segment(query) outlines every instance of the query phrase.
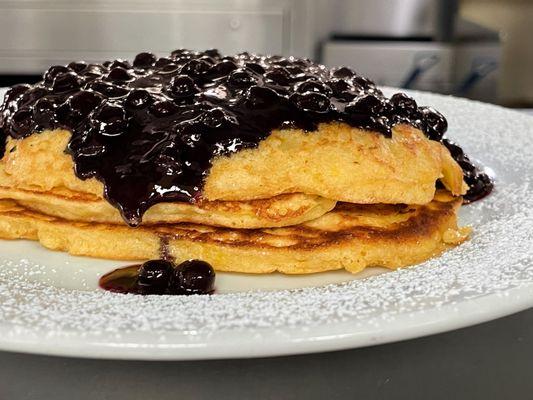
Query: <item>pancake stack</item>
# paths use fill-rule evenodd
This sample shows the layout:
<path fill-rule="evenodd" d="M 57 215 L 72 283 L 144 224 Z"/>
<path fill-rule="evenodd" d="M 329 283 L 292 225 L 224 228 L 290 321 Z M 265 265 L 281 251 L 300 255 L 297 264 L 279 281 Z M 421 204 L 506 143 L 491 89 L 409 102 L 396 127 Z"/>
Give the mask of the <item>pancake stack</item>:
<path fill-rule="evenodd" d="M 396 268 L 421 262 L 467 239 L 468 230 L 457 226 L 457 213 L 464 197 L 477 198 L 483 185 L 471 185 L 486 178 L 454 144 L 442 138 L 447 124 L 442 115 L 401 93 L 387 99 L 373 83 L 346 68 L 330 70 L 309 60 L 242 54 L 224 57 L 212 49 L 205 52 L 178 50 L 163 58 L 141 52 L 132 63 L 120 60 L 98 64 L 75 63 L 50 68 L 39 84 L 14 86 L 5 96 L 0 119 L 1 141 L 5 146 L 0 164 L 0 238 L 37 240 L 47 248 L 93 257 L 134 260 L 171 258 L 179 262 L 192 258 L 207 261 L 218 271 L 301 274 L 339 269 L 357 272 L 370 265 Z"/>

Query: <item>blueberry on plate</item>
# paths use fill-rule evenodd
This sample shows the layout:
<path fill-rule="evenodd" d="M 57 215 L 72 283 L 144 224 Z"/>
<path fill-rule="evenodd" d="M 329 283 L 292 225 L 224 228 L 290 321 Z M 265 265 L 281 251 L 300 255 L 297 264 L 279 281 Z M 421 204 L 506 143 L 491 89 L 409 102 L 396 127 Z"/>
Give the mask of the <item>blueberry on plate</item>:
<path fill-rule="evenodd" d="M 173 293 L 186 295 L 199 294 L 208 294 L 214 291 L 215 272 L 210 264 L 201 260 L 187 260 L 177 266 L 174 272 L 171 285 L 171 289 Z"/>
<path fill-rule="evenodd" d="M 148 294 L 161 294 L 167 290 L 174 267 L 172 262 L 164 260 L 151 260 L 142 264 L 138 273 L 137 283 L 142 292 Z"/>

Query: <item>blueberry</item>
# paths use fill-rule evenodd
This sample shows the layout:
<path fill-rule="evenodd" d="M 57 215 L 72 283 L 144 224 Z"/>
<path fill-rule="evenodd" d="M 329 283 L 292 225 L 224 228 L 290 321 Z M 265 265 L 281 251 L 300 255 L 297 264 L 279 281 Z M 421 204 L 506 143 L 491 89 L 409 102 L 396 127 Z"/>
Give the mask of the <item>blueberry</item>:
<path fill-rule="evenodd" d="M 385 102 L 377 97 L 371 94 L 367 94 L 357 98 L 352 102 L 346 106 L 345 111 L 349 114 L 380 114 L 385 108 Z"/>
<path fill-rule="evenodd" d="M 31 87 L 30 85 L 26 84 L 20 84 L 12 87 L 7 91 L 3 100 L 7 103 L 15 100 L 30 89 Z"/>
<path fill-rule="evenodd" d="M 161 74 L 166 74 L 164 75 L 176 73 L 180 68 L 181 67 L 177 64 L 172 62 L 162 66 L 158 69 L 158 73 Z"/>
<path fill-rule="evenodd" d="M 172 262 L 164 260 L 151 260 L 142 264 L 138 272 L 137 283 L 142 293 L 149 294 L 160 294 L 166 291 L 169 285 L 174 269 L 174 265 Z"/>
<path fill-rule="evenodd" d="M 336 78 L 349 78 L 357 74 L 350 68 L 348 67 L 339 67 L 341 68 L 334 69 L 333 72 L 333 76 Z"/>
<path fill-rule="evenodd" d="M 154 103 L 154 99 L 151 94 L 147 91 L 142 89 L 137 89 L 130 92 L 125 101 L 126 106 L 132 109 L 143 109 Z"/>
<path fill-rule="evenodd" d="M 93 119 L 101 123 L 111 123 L 112 121 L 125 119 L 125 113 L 123 109 L 119 106 L 111 104 L 105 104 L 97 110 L 93 115 Z"/>
<path fill-rule="evenodd" d="M 238 59 L 235 57 L 229 56 L 225 56 L 221 58 L 221 61 L 232 61 L 230 62 L 238 63 Z"/>
<path fill-rule="evenodd" d="M 105 69 L 102 65 L 94 64 L 89 64 L 84 70 L 80 72 L 80 74 L 89 78 L 96 78 L 100 77 L 105 73 Z"/>
<path fill-rule="evenodd" d="M 390 102 L 392 106 L 401 111 L 417 111 L 417 104 L 415 100 L 411 97 L 403 93 L 396 93 L 390 98 Z"/>
<path fill-rule="evenodd" d="M 93 113 L 91 123 L 103 137 L 115 137 L 123 135 L 126 131 L 127 127 L 126 115 L 122 107 L 110 104 L 105 104 Z"/>
<path fill-rule="evenodd" d="M 151 53 L 147 52 L 144 52 L 137 54 L 133 62 L 133 66 L 137 68 L 149 68 L 149 67 L 153 66 L 157 59 L 155 55 Z"/>
<path fill-rule="evenodd" d="M 68 64 L 68 68 L 77 73 L 79 73 L 85 69 L 87 68 L 87 63 L 83 61 L 79 61 L 75 62 L 72 62 Z"/>
<path fill-rule="evenodd" d="M 247 51 L 245 51 L 238 53 L 236 56 L 241 59 L 250 59 L 252 55 Z M 274 55 L 273 57 L 275 57 Z"/>
<path fill-rule="evenodd" d="M 189 295 L 198 294 L 208 294 L 214 291 L 215 272 L 210 264 L 204 261 L 198 260 L 189 260 L 180 264 L 175 268 L 172 279 L 171 288 L 172 291 L 177 294 Z"/>
<path fill-rule="evenodd" d="M 264 67 L 258 63 L 253 62 L 249 62 L 245 64 L 245 67 L 255 72 L 256 73 L 261 75 L 265 73 L 265 71 L 266 71 Z"/>
<path fill-rule="evenodd" d="M 206 62 L 207 61 L 193 59 L 184 64 L 180 72 L 181 74 L 186 75 L 193 77 L 199 77 L 207 73 L 211 67 L 210 63 Z"/>
<path fill-rule="evenodd" d="M 228 124 L 236 124 L 236 119 L 228 115 L 223 109 L 219 108 L 214 108 L 207 111 L 202 115 L 201 120 L 205 125 L 211 128 L 218 128 Z"/>
<path fill-rule="evenodd" d="M 62 125 L 71 127 L 75 125 L 80 122 L 80 118 L 78 114 L 73 112 L 67 102 L 60 104 L 56 108 L 54 117 L 57 122 Z"/>
<path fill-rule="evenodd" d="M 227 79 L 228 86 L 237 89 L 244 89 L 256 84 L 258 80 L 257 76 L 251 71 L 244 68 L 240 68 L 230 73 Z"/>
<path fill-rule="evenodd" d="M 221 55 L 218 49 L 210 49 L 206 50 L 202 53 L 209 57 L 216 59 L 220 59 L 221 57 Z"/>
<path fill-rule="evenodd" d="M 167 57 L 161 57 L 155 62 L 154 67 L 157 68 L 162 68 L 167 65 L 172 64 L 174 64 L 174 61 L 171 59 Z"/>
<path fill-rule="evenodd" d="M 31 134 L 32 120 L 33 115 L 32 111 L 28 108 L 23 108 L 16 111 L 11 117 L 11 135 L 16 139 L 22 138 L 27 136 Z"/>
<path fill-rule="evenodd" d="M 127 70 L 121 67 L 116 67 L 112 69 L 111 70 L 107 76 L 109 80 L 121 82 L 126 82 L 132 80 L 133 78 L 128 72 Z"/>
<path fill-rule="evenodd" d="M 178 111 L 178 107 L 173 103 L 170 101 L 160 101 L 151 105 L 150 108 L 151 113 L 157 117 L 162 118 L 170 116 L 174 114 Z"/>
<path fill-rule="evenodd" d="M 119 67 L 127 70 L 131 68 L 131 64 L 128 61 L 124 60 L 118 59 L 113 61 L 108 65 L 109 70 L 110 69 L 113 69 Z"/>
<path fill-rule="evenodd" d="M 165 175 L 174 177 L 179 176 L 182 172 L 182 166 L 180 162 L 177 157 L 171 154 L 160 153 L 154 157 L 154 161 L 157 166 L 157 170 Z"/>
<path fill-rule="evenodd" d="M 51 122 L 56 120 L 56 111 L 58 104 L 52 100 L 46 97 L 43 97 L 36 102 L 33 107 L 33 118 L 37 124 L 45 125 Z"/>
<path fill-rule="evenodd" d="M 128 89 L 113 85 L 111 83 L 98 80 L 95 80 L 88 85 L 87 88 L 100 93 L 107 97 L 112 98 L 118 98 L 126 96 L 129 92 Z"/>
<path fill-rule="evenodd" d="M 45 83 L 48 84 L 52 84 L 55 78 L 58 74 L 62 74 L 67 73 L 72 71 L 68 68 L 64 66 L 51 66 L 45 73 L 43 77 Z"/>
<path fill-rule="evenodd" d="M 432 140 L 440 141 L 446 131 L 448 126 L 447 121 L 444 116 L 434 109 L 430 107 L 421 107 L 418 109 L 421 115 L 421 119 L 423 124 L 423 129 L 428 137 Z"/>
<path fill-rule="evenodd" d="M 169 85 L 168 92 L 170 96 L 176 99 L 180 99 L 190 97 L 199 92 L 198 88 L 190 77 L 186 75 L 179 75 L 172 78 Z"/>
<path fill-rule="evenodd" d="M 49 94 L 48 90 L 42 87 L 33 87 L 22 94 L 22 95 L 19 99 L 18 103 L 23 106 L 28 105 L 30 105 L 34 103 L 39 99 Z"/>
<path fill-rule="evenodd" d="M 282 86 L 287 86 L 290 84 L 291 80 L 291 74 L 283 67 L 276 67 L 269 71 L 264 74 L 264 77 L 268 80 Z"/>
<path fill-rule="evenodd" d="M 60 73 L 56 75 L 53 81 L 52 88 L 54 92 L 59 93 L 65 92 L 77 89 L 80 87 L 81 82 L 77 74 L 73 72 L 67 72 L 65 73 Z"/>
<path fill-rule="evenodd" d="M 327 96 L 319 93 L 313 92 L 308 92 L 301 94 L 297 93 L 292 95 L 290 98 L 297 108 L 303 111 L 308 111 L 318 113 L 327 113 L 330 109 L 330 102 Z"/>
<path fill-rule="evenodd" d="M 298 66 L 305 69 L 311 66 L 312 62 L 310 59 L 306 58 L 302 58 L 298 59 L 294 59 L 293 61 L 293 65 Z"/>
<path fill-rule="evenodd" d="M 461 167 L 464 172 L 467 173 L 471 173 L 469 174 L 475 173 L 477 169 L 473 163 L 471 161 L 464 158 L 460 160 L 459 159 L 458 163 Z"/>
<path fill-rule="evenodd" d="M 277 103 L 279 100 L 279 96 L 274 90 L 264 87 L 256 86 L 252 86 L 248 91 L 246 97 L 246 101 L 249 107 L 256 109 L 262 109 L 270 107 Z"/>
<path fill-rule="evenodd" d="M 389 120 L 387 117 L 383 116 L 374 116 L 370 118 L 371 122 L 368 126 L 371 129 L 373 129 L 383 134 L 388 138 L 392 137 L 392 132 L 390 126 Z"/>
<path fill-rule="evenodd" d="M 309 80 L 297 83 L 294 88 L 297 93 L 314 92 L 322 94 L 328 96 L 332 94 L 332 90 L 320 82 L 312 80 Z"/>
<path fill-rule="evenodd" d="M 334 79 L 327 82 L 326 82 L 333 92 L 334 95 L 338 97 L 338 96 L 351 89 L 352 89 L 351 85 L 346 81 L 342 79 Z"/>
<path fill-rule="evenodd" d="M 292 78 L 298 77 L 302 74 L 304 73 L 304 69 L 301 68 L 297 66 L 292 65 L 290 66 L 286 66 L 285 68 L 290 74 Z"/>
<path fill-rule="evenodd" d="M 294 75 L 292 77 L 292 81 L 296 82 L 307 81 L 320 81 L 319 77 L 310 73 L 304 72 L 303 73 Z"/>
<path fill-rule="evenodd" d="M 292 65 L 292 61 L 284 57 L 274 56 L 274 58 L 279 58 L 273 61 L 272 62 L 273 65 L 276 65 L 284 67 L 291 65 Z"/>
<path fill-rule="evenodd" d="M 195 54 L 192 52 L 188 52 L 177 56 L 172 56 L 175 62 L 181 65 L 182 65 L 191 60 L 196 58 Z"/>
<path fill-rule="evenodd" d="M 490 176 L 476 168 L 476 172 L 465 174 L 465 181 L 469 187 L 467 193 L 463 196 L 463 200 L 467 202 L 471 202 L 479 199 L 489 194 L 492 190 L 494 186 L 494 182 Z"/>
<path fill-rule="evenodd" d="M 202 56 L 198 58 L 198 60 L 207 62 L 208 63 L 211 65 L 213 65 L 217 63 L 217 61 L 213 58 L 206 55 L 202 55 Z"/>
<path fill-rule="evenodd" d="M 465 156 L 465 155 L 461 147 L 457 145 L 453 142 L 448 139 L 442 139 L 442 142 L 449 151 L 453 158 L 457 161 L 462 160 Z"/>
<path fill-rule="evenodd" d="M 213 79 L 221 77 L 226 76 L 238 68 L 236 64 L 234 62 L 228 61 L 221 61 L 211 67 L 207 74 L 209 78 Z"/>
<path fill-rule="evenodd" d="M 189 60 L 197 58 L 201 55 L 200 54 L 196 52 L 185 49 L 178 49 L 171 52 L 171 58 L 177 61 L 177 62 L 184 63 Z"/>
<path fill-rule="evenodd" d="M 67 101 L 70 108 L 76 119 L 81 119 L 87 116 L 102 103 L 103 100 L 102 96 L 95 92 L 87 91 L 83 91 L 83 90 L 71 96 Z"/>
<path fill-rule="evenodd" d="M 375 88 L 375 84 L 370 79 L 360 76 L 354 76 L 352 79 L 352 83 L 356 86 L 366 90 L 370 88 Z"/>
<path fill-rule="evenodd" d="M 178 49 L 177 49 L 171 52 L 171 57 L 174 58 L 181 57 L 179 56 L 185 55 L 190 53 L 190 51 L 186 49 L 182 48 Z"/>
<path fill-rule="evenodd" d="M 179 137 L 182 144 L 189 149 L 193 148 L 197 148 L 200 141 L 201 135 L 199 131 L 199 124 L 195 123 L 189 123 L 185 122 L 185 123 L 180 124 L 175 128 L 178 133 Z M 195 154 L 195 155 L 201 156 L 201 154 Z M 188 159 L 194 158 L 193 156 Z"/>

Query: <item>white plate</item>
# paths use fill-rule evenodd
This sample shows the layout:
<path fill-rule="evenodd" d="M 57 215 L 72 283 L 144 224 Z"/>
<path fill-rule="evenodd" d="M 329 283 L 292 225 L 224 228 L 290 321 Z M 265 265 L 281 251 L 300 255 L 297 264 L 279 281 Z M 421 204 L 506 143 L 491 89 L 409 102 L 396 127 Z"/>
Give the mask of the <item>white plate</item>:
<path fill-rule="evenodd" d="M 0 240 L 0 349 L 46 354 L 100 358 L 141 359 L 170 359 L 175 360 L 250 357 L 314 352 L 372 345 L 442 332 L 496 318 L 533 306 L 533 196 L 529 185 L 533 170 L 531 163 L 533 151 L 533 118 L 502 108 L 455 98 L 423 93 L 412 93 L 420 104 L 435 106 L 449 118 L 449 136 L 459 142 L 469 154 L 492 168 L 496 178 L 496 191 L 486 199 L 463 208 L 460 222 L 473 225 L 474 233 L 470 241 L 438 258 L 412 268 L 371 276 L 383 271 L 375 269 L 356 276 L 339 272 L 305 277 L 265 276 L 246 276 L 235 274 L 218 274 L 217 285 L 220 295 L 187 297 L 119 295 L 96 290 L 96 280 L 101 273 L 123 264 L 78 257 L 47 251 L 34 242 Z"/>

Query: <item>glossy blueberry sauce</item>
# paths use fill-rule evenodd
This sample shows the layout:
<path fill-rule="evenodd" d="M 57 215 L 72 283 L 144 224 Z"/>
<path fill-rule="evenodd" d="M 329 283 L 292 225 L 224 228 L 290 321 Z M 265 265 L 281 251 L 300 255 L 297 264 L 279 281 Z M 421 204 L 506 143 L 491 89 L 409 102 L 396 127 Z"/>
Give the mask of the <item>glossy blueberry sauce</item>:
<path fill-rule="evenodd" d="M 215 156 L 231 154 L 245 148 L 254 148 L 276 128 L 293 127 L 314 131 L 321 122 L 341 121 L 355 127 L 372 130 L 390 138 L 392 125 L 407 123 L 419 128 L 432 140 L 442 141 L 448 123 L 440 113 L 429 107 L 421 107 L 410 97 L 400 92 L 387 99 L 374 83 L 346 67 L 330 69 L 305 59 L 244 53 L 223 57 L 216 49 L 199 52 L 181 49 L 159 58 L 150 53 L 139 53 L 133 61 L 116 60 L 97 64 L 74 62 L 66 66 L 53 66 L 44 75 L 42 81 L 34 85 L 16 85 L 9 90 L 0 109 L 0 155 L 4 153 L 6 137 L 23 138 L 46 129 L 65 128 L 73 132 L 66 152 L 73 157 L 76 175 L 81 179 L 96 178 L 104 184 L 104 197 L 120 211 L 125 221 L 132 226 L 140 224 L 145 211 L 155 203 L 175 201 L 194 202 L 201 200 L 203 184 Z M 492 188 L 492 180 L 476 167 L 461 151 L 451 152 L 461 165 L 470 189 L 464 201 L 473 201 L 489 193 Z"/>
<path fill-rule="evenodd" d="M 116 269 L 102 276 L 99 281 L 100 288 L 116 293 L 150 295 L 178 295 L 209 294 L 214 293 L 215 273 L 210 264 L 201 260 L 188 260 L 176 265 L 170 261 L 160 259 L 158 260 L 150 260 L 142 264 L 133 265 Z"/>

